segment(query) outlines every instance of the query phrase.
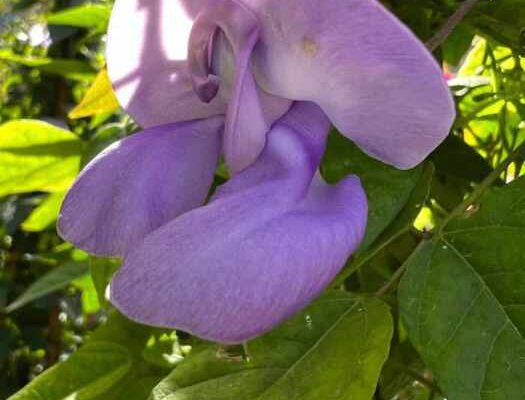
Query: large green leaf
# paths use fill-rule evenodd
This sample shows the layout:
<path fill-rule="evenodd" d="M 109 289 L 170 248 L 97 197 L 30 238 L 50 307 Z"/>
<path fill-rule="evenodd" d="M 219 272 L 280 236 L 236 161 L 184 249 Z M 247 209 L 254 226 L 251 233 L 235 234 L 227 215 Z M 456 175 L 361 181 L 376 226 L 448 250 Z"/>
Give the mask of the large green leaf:
<path fill-rule="evenodd" d="M 323 296 L 302 313 L 267 335 L 249 343 L 250 360 L 230 359 L 221 355 L 216 346 L 210 346 L 190 356 L 176 368 L 174 372 L 155 389 L 152 396 L 152 400 L 228 400 L 232 399 L 253 400 L 369 400 L 375 392 L 379 373 L 388 354 L 392 330 L 392 322 L 388 307 L 376 299 L 355 297 L 343 292 L 335 292 Z"/>
<path fill-rule="evenodd" d="M 89 271 L 89 265 L 85 262 L 70 262 L 62 266 L 57 267 L 41 277 L 34 283 L 21 295 L 5 309 L 8 313 L 16 310 L 33 301 L 50 294 L 65 287 L 76 279 L 86 275 Z"/>
<path fill-rule="evenodd" d="M 0 126 L 0 196 L 10 194 L 31 192 L 35 191 L 58 192 L 63 191 L 67 188 L 78 173 L 82 149 L 82 142 L 72 133 L 44 122 L 32 120 L 17 120 Z"/>
<path fill-rule="evenodd" d="M 106 325 L 96 331 L 82 348 L 71 356 L 68 360 L 55 366 L 36 378 L 19 392 L 12 396 L 9 400 L 63 400 L 67 399 L 86 400 L 144 400 L 158 381 L 166 374 L 165 370 L 145 361 L 142 355 L 147 342 L 152 333 L 152 328 L 141 326 L 128 321 L 116 313 L 112 313 Z"/>
<path fill-rule="evenodd" d="M 400 306 L 411 340 L 435 375 L 438 382 L 450 398 L 465 400 L 523 400 L 523 383 L 525 376 L 525 255 L 523 249 L 525 233 L 525 177 L 507 186 L 493 190 L 482 197 L 480 203 L 470 207 L 465 214 L 449 223 L 433 240 L 423 242 L 408 262 L 408 270 L 403 279 L 400 288 Z"/>
<path fill-rule="evenodd" d="M 356 145 L 338 133 L 334 132 L 330 135 L 325 156 L 321 168 L 324 177 L 330 182 L 335 182 L 350 174 L 355 174 L 361 179 L 369 201 L 369 216 L 366 235 L 361 248 L 363 250 L 370 246 L 393 220 L 403 208 L 408 201 L 412 192 L 421 176 L 423 169 L 419 167 L 406 171 L 402 171 L 371 158 L 358 149 Z"/>

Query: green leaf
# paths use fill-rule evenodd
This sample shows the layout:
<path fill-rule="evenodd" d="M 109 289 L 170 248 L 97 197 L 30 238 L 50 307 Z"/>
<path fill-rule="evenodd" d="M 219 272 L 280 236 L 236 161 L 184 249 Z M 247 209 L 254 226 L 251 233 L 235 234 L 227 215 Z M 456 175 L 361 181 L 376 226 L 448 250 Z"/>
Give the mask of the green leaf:
<path fill-rule="evenodd" d="M 461 216 L 450 223 L 432 240 L 424 241 L 407 262 L 408 268 L 400 287 L 400 308 L 411 340 L 435 375 L 438 382 L 450 398 L 465 400 L 518 400 L 523 398 L 522 384 L 525 379 L 525 297 L 522 289 L 525 285 L 525 253 L 523 249 L 523 239 L 525 231 L 525 177 L 507 186 L 493 190 L 482 197 L 479 203 L 472 206 Z"/>
<path fill-rule="evenodd" d="M 82 61 L 67 59 L 55 59 L 44 57 L 39 57 L 20 55 L 15 53 L 8 49 L 0 49 L 0 60 L 12 62 L 28 67 L 35 68 L 43 72 L 53 74 L 60 75 L 70 79 L 82 81 L 91 80 L 95 77 L 95 70 L 87 63 Z"/>
<path fill-rule="evenodd" d="M 429 197 L 431 185 L 434 175 L 434 165 L 430 162 L 422 164 L 423 171 L 418 182 L 409 197 L 405 205 L 395 218 L 393 222 L 384 230 L 372 246 L 358 253 L 353 257 L 349 261 L 345 267 L 333 282 L 331 287 L 336 287 L 342 284 L 356 271 L 360 269 L 367 272 L 374 272 L 364 267 L 377 257 L 389 246 L 391 246 L 404 235 L 408 235 L 412 228 L 416 219 Z"/>
<path fill-rule="evenodd" d="M 56 193 L 53 193 L 47 196 L 41 203 L 29 216 L 22 224 L 22 229 L 28 232 L 40 232 L 51 226 L 56 220 L 63 200 L 65 196 L 65 192 L 60 192 Z"/>
<path fill-rule="evenodd" d="M 470 16 L 469 21 L 484 34 L 490 36 L 501 43 L 516 50 L 524 52 L 525 48 L 525 35 L 523 34 L 525 26 L 525 0 L 499 0 L 497 1 L 491 1 L 481 2 Z"/>
<path fill-rule="evenodd" d="M 115 400 L 145 400 L 157 382 L 166 374 L 165 370 L 144 361 L 141 354 L 154 329 L 132 323 L 116 313 L 111 313 L 107 323 L 96 331 L 82 348 L 71 356 L 68 360 L 53 367 L 32 381 L 8 400 L 63 400 L 67 399 L 90 400 L 108 399 Z"/>
<path fill-rule="evenodd" d="M 62 192 L 69 187 L 79 170 L 80 159 L 82 152 L 82 142 L 72 133 L 44 122 L 32 120 L 17 120 L 0 126 L 0 172 L 0 197 L 9 194 L 24 193 L 36 191 L 53 192 Z"/>
<path fill-rule="evenodd" d="M 99 301 L 97 291 L 91 276 L 88 274 L 86 274 L 81 277 L 77 279 L 75 279 L 72 283 L 73 286 L 81 291 L 81 297 L 82 307 L 83 313 L 88 314 L 93 314 L 99 311 L 101 307 L 101 303 Z"/>
<path fill-rule="evenodd" d="M 471 46 L 475 35 L 473 29 L 466 24 L 459 24 L 449 36 L 442 46 L 444 59 L 448 63 L 454 66 L 458 65 Z"/>
<path fill-rule="evenodd" d="M 105 5 L 86 4 L 86 5 L 68 8 L 48 16 L 47 19 L 48 24 L 53 25 L 62 25 L 79 27 L 84 28 L 92 28 L 98 31 L 105 31 L 107 27 L 110 18 L 111 8 Z"/>
<path fill-rule="evenodd" d="M 102 126 L 97 132 L 87 143 L 82 157 L 81 164 L 82 168 L 86 165 L 99 154 L 108 147 L 117 141 L 125 137 L 126 135 L 126 128 L 120 124 L 112 123 Z"/>
<path fill-rule="evenodd" d="M 31 302 L 64 288 L 76 279 L 77 279 L 87 274 L 89 270 L 87 263 L 83 262 L 69 262 L 62 266 L 53 268 L 51 271 L 41 277 L 34 283 L 21 295 L 12 303 L 6 308 L 6 312 L 12 312 L 22 307 Z"/>
<path fill-rule="evenodd" d="M 193 353 L 175 369 L 173 373 L 153 390 L 152 400 L 177 400 L 181 399 L 204 400 L 228 400 L 232 399 L 253 400 L 370 400 L 374 393 L 381 368 L 388 354 L 392 330 L 392 322 L 388 307 L 377 299 L 355 297 L 343 292 L 333 292 L 320 298 L 303 313 L 295 317 L 272 332 L 249 343 L 250 361 L 228 358 L 215 346 L 210 345 L 203 350 Z"/>
<path fill-rule="evenodd" d="M 104 306 L 108 305 L 107 304 L 106 296 L 105 295 L 107 286 L 108 286 L 111 279 L 114 274 L 119 268 L 121 264 L 121 261 L 117 259 L 104 258 L 90 257 L 90 269 L 91 275 L 96 291 L 99 303 Z"/>
<path fill-rule="evenodd" d="M 103 113 L 111 113 L 119 109 L 119 104 L 112 87 L 107 71 L 104 69 L 98 74 L 93 83 L 86 93 L 80 104 L 78 105 L 70 112 L 69 117 L 75 119 L 92 116 Z"/>
<path fill-rule="evenodd" d="M 369 216 L 366 235 L 361 247 L 361 252 L 369 247 L 392 221 L 404 207 L 421 176 L 423 170 L 421 166 L 407 171 L 402 171 L 371 158 L 359 150 L 356 145 L 341 135 L 333 132 L 328 139 L 327 150 L 321 168 L 324 177 L 330 182 L 336 182 L 350 174 L 355 174 L 361 179 L 369 201 Z"/>
<path fill-rule="evenodd" d="M 450 135 L 438 148 L 430 157 L 436 167 L 438 173 L 462 179 L 468 182 L 480 182 L 492 172 L 492 169 L 485 159 L 478 154 L 473 148 L 469 146 L 462 140 L 456 136 Z"/>

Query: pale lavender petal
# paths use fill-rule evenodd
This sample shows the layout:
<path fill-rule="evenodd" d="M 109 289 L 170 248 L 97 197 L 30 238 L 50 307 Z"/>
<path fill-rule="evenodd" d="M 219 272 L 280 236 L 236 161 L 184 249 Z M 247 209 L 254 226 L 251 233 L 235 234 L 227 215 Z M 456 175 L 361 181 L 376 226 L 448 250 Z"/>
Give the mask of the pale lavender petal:
<path fill-rule="evenodd" d="M 275 0 L 243 0 L 261 19 L 261 40 L 254 52 L 254 65 L 257 81 L 266 90 L 272 94 L 298 100 L 308 100 L 318 104 L 342 133 L 353 140 L 365 151 L 371 155 L 401 168 L 410 168 L 422 161 L 448 134 L 454 117 L 454 104 L 439 67 L 431 55 L 416 37 L 378 2 L 374 0 L 289 1 Z"/>
<path fill-rule="evenodd" d="M 196 119 L 224 113 L 227 105 L 220 96 L 208 104 L 203 104 L 193 91 L 187 60 L 188 42 L 194 18 L 206 2 L 202 0 L 117 0 L 113 9 L 108 32 L 107 57 L 108 71 L 120 103 L 144 128 L 169 123 Z"/>
<path fill-rule="evenodd" d="M 226 343 L 238 343 L 265 332 L 306 305 L 331 281 L 360 242 L 364 233 L 367 211 L 365 195 L 358 179 L 352 176 L 334 186 L 328 186 L 318 177 L 312 178 L 323 149 L 328 123 L 314 106 L 298 105 L 272 129 L 268 136 L 267 144 L 261 156 L 253 166 L 240 173 L 223 187 L 209 204 L 183 215 L 149 235 L 141 245 L 126 255 L 124 265 L 111 283 L 111 300 L 123 313 L 140 322 L 185 330 L 203 338 Z"/>
<path fill-rule="evenodd" d="M 271 100 L 266 94 L 264 104 L 260 97 L 260 91 L 253 77 L 250 65 L 252 51 L 259 38 L 259 20 L 257 15 L 240 3 L 232 0 L 216 0 L 208 5 L 196 18 L 190 38 L 189 60 L 193 76 L 193 85 L 201 100 L 208 102 L 216 96 L 221 85 L 222 95 L 227 97 L 228 105 L 224 138 L 224 154 L 227 164 L 235 175 L 255 161 L 264 147 L 267 132 L 273 120 L 268 123 L 266 118 L 269 113 L 264 111 L 268 106 L 282 110 L 280 116 L 289 108 L 291 102 L 279 99 Z"/>
<path fill-rule="evenodd" d="M 58 229 L 62 237 L 88 252 L 103 256 L 121 256 L 151 232 L 181 214 L 202 204 L 207 195 L 219 156 L 224 117 L 214 117 L 203 120 L 158 126 L 136 134 L 111 146 L 93 160 L 81 173 L 65 198 L 58 220 Z"/>

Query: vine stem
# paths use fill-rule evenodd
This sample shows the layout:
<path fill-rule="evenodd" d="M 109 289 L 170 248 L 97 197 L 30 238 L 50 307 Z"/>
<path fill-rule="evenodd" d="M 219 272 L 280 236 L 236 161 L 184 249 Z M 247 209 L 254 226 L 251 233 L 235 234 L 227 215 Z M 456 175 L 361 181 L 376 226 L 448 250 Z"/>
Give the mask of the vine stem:
<path fill-rule="evenodd" d="M 511 153 L 504 162 L 503 162 L 476 187 L 469 196 L 466 197 L 464 201 L 457 206 L 443 221 L 437 231 L 439 235 L 450 221 L 465 212 L 469 206 L 473 205 L 478 198 L 500 178 L 501 174 L 505 172 L 513 162 L 517 161 L 525 156 L 525 143 L 524 143 Z"/>
<path fill-rule="evenodd" d="M 406 226 L 398 231 L 392 236 L 378 245 L 369 252 L 365 253 L 362 257 L 358 258 L 339 274 L 331 285 L 332 287 L 336 287 L 342 285 L 346 279 L 381 252 L 385 248 L 393 242 L 398 239 L 402 236 L 410 231 L 410 227 Z"/>
<path fill-rule="evenodd" d="M 400 280 L 404 273 L 407 268 L 408 264 L 406 261 L 400 268 L 396 270 L 396 271 L 385 285 L 380 288 L 375 294 L 377 297 L 381 297 L 389 293 L 390 289 Z"/>
<path fill-rule="evenodd" d="M 436 231 L 436 235 L 440 235 L 449 222 L 462 214 L 482 196 L 486 190 L 492 186 L 500 177 L 502 173 L 506 171 L 511 164 L 521 159 L 525 158 L 525 142 L 512 152 L 506 160 L 502 163 L 477 186 L 465 200 L 461 203 L 445 218 Z M 407 268 L 409 263 L 406 261 L 392 276 L 387 283 L 375 293 L 376 296 L 381 297 L 389 293 L 392 288 L 396 285 L 403 275 Z"/>
<path fill-rule="evenodd" d="M 443 26 L 439 30 L 431 39 L 426 42 L 426 46 L 432 51 L 436 50 L 447 38 L 452 32 L 455 28 L 466 16 L 478 2 L 480 0 L 465 0 L 454 13 L 452 16 L 450 16 Z"/>

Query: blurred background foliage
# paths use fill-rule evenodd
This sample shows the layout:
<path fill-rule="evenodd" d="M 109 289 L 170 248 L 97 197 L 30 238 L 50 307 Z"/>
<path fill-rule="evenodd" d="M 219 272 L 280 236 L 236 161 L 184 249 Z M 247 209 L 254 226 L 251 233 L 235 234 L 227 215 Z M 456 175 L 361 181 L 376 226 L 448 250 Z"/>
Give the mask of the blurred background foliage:
<path fill-rule="evenodd" d="M 113 312 L 104 297 L 105 288 L 119 261 L 93 258 L 59 239 L 54 226 L 63 195 L 81 168 L 108 145 L 138 129 L 132 120 L 119 109 L 104 69 L 105 34 L 112 5 L 111 1 L 49 0 L 1 0 L 0 5 L 0 311 L 0 398 L 7 398 L 54 365 L 69 358 L 96 328 L 90 346 L 110 346 L 94 359 L 85 352 L 73 360 L 79 372 L 70 376 L 64 369 L 48 375 L 56 387 L 45 399 L 66 398 L 57 381 L 63 373 L 83 398 L 146 399 L 153 388 L 188 353 L 190 338 L 132 324 Z M 351 172 L 362 176 L 371 201 L 370 225 L 361 251 L 351 259 L 336 283 L 352 291 L 368 293 L 378 291 L 414 250 L 420 241 L 525 140 L 525 0 L 482 0 L 436 52 L 457 102 L 458 116 L 450 136 L 424 166 L 401 173 L 368 158 L 334 131 L 321 171 L 329 181 L 336 181 Z M 411 345 L 399 320 L 394 292 L 383 297 L 390 303 L 394 317 L 394 340 L 375 393 L 376 399 L 442 399 L 442 395 L 429 370 Z M 459 6 L 457 0 L 391 0 L 383 2 L 426 42 Z M 515 162 L 501 173 L 499 184 L 512 181 L 525 172 L 523 162 Z M 127 347 L 132 364 L 110 356 L 118 353 L 117 344 Z M 228 178 L 223 166 L 217 171 L 217 184 Z M 121 332 L 121 339 L 112 344 L 110 332 Z M 35 398 L 21 392 L 19 399 Z M 198 349 L 200 344 L 192 340 L 191 344 Z"/>

